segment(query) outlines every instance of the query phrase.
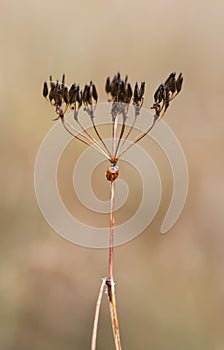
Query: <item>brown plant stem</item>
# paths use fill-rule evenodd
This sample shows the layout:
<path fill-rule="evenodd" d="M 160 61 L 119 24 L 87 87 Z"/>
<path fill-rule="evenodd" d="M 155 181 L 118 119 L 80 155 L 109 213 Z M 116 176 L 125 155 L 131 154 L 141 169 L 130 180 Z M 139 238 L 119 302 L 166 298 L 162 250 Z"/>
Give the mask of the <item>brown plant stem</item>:
<path fill-rule="evenodd" d="M 111 280 L 113 277 L 113 248 L 114 230 L 114 224 L 115 220 L 114 216 L 115 216 L 114 210 L 115 198 L 115 181 L 111 181 L 111 197 L 110 202 L 111 200 L 110 217 L 110 237 L 109 256 L 109 279 Z"/>
<path fill-rule="evenodd" d="M 116 306 L 115 289 L 115 283 L 113 279 L 113 278 L 107 281 L 108 292 L 108 295 L 110 310 L 111 319 L 113 331 L 115 346 L 116 350 L 122 350 L 120 336 L 118 319 Z"/>
<path fill-rule="evenodd" d="M 71 135 L 80 141 L 88 146 L 91 146 L 100 153 L 104 155 L 109 161 L 110 159 L 105 151 L 99 147 L 99 145 L 89 138 L 88 135 L 86 135 L 81 132 L 81 133 L 68 122 L 65 122 L 64 118 L 61 118 L 61 121 L 63 126 L 70 135 Z M 73 132 L 73 131 L 78 133 L 80 133 L 78 134 L 84 138 L 84 140 L 80 137 L 74 134 Z M 74 130 L 72 131 L 70 130 Z"/>
<path fill-rule="evenodd" d="M 110 237 L 109 258 L 109 278 L 106 283 L 107 284 L 108 292 L 108 296 L 110 308 L 110 312 L 113 331 L 115 346 L 116 350 L 121 350 L 121 345 L 119 327 L 116 305 L 116 299 L 115 294 L 116 296 L 115 288 L 114 275 L 113 268 L 114 270 L 113 261 L 114 253 L 113 255 L 114 249 L 113 251 L 114 237 L 114 231 L 115 215 L 114 211 L 115 197 L 115 181 L 111 181 L 111 201 L 110 222 Z"/>
<path fill-rule="evenodd" d="M 118 142 L 116 148 L 115 155 L 114 153 L 114 157 L 115 159 L 119 150 L 120 143 L 122 139 L 125 129 L 125 118 L 123 118 L 123 121 L 119 137 Z"/>
<path fill-rule="evenodd" d="M 96 350 L 97 332 L 98 328 L 99 316 L 100 309 L 102 298 L 103 293 L 106 283 L 107 278 L 105 276 L 102 280 L 102 281 L 98 297 L 96 305 L 94 320 L 94 322 L 92 334 L 91 346 L 91 350 Z"/>
<path fill-rule="evenodd" d="M 96 140 L 82 125 L 79 121 L 78 118 L 76 121 L 82 130 L 91 140 L 93 144 L 97 146 L 102 153 L 104 153 L 104 155 L 106 155 L 109 160 L 110 158 L 110 154 L 107 154 L 103 148 L 98 144 Z"/>
<path fill-rule="evenodd" d="M 133 129 L 137 119 L 137 114 L 135 113 L 134 119 L 131 126 L 130 127 L 130 128 L 126 135 L 122 141 L 120 148 L 122 151 L 122 148 L 127 140 Z"/>
<path fill-rule="evenodd" d="M 156 123 L 156 119 L 154 119 L 153 122 L 149 128 L 141 133 L 141 134 L 134 139 L 133 142 L 122 151 L 121 152 L 118 156 L 119 159 L 121 156 L 122 155 L 134 145 L 138 142 L 143 138 L 152 130 Z"/>
<path fill-rule="evenodd" d="M 111 158 L 112 156 L 107 146 L 101 137 L 97 129 L 93 118 L 95 117 L 91 117 L 91 119 L 92 125 L 94 129 L 96 134 L 103 145 L 109 156 Z"/>

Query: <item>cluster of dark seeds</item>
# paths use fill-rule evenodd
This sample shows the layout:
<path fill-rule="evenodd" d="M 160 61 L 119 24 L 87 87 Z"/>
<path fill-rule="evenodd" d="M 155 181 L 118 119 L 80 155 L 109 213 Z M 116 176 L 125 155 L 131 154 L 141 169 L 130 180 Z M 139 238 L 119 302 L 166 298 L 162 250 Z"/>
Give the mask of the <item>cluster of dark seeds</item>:
<path fill-rule="evenodd" d="M 140 87 L 136 81 L 136 83 L 134 89 L 134 91 L 131 85 L 128 81 L 128 76 L 126 75 L 124 81 L 121 77 L 120 73 L 118 73 L 113 77 L 112 81 L 109 76 L 106 81 L 106 84 L 105 88 L 106 92 L 108 95 L 108 101 L 113 102 L 112 113 L 113 114 L 117 115 L 113 111 L 121 109 L 121 105 L 117 105 L 120 104 L 126 104 L 126 112 L 128 108 L 128 105 L 132 102 L 135 108 L 137 114 L 139 114 L 140 109 L 142 106 L 144 98 L 145 86 L 145 82 L 141 82 L 141 83 Z"/>
<path fill-rule="evenodd" d="M 85 85 L 83 90 L 74 82 L 69 89 L 65 83 L 65 75 L 63 75 L 61 83 L 60 81 L 53 82 L 51 75 L 49 82 L 44 82 L 43 92 L 43 96 L 49 100 L 51 104 L 55 109 L 57 116 L 55 119 L 63 118 L 68 106 L 74 113 L 75 120 L 76 119 L 80 108 L 83 105 L 86 112 L 93 118 L 93 114 L 98 100 L 98 96 L 95 84 L 91 80 L 90 83 Z M 143 104 L 145 89 L 145 82 L 141 82 L 140 86 L 136 81 L 134 88 L 134 90 L 128 80 L 127 74 L 123 80 L 118 72 L 111 80 L 109 76 L 106 81 L 105 89 L 108 96 L 108 101 L 112 102 L 112 106 L 111 113 L 114 121 L 117 115 L 122 114 L 125 118 L 129 105 L 132 103 L 135 109 L 136 116 L 138 115 Z M 169 106 L 170 102 L 181 90 L 183 81 L 183 79 L 181 72 L 176 79 L 176 73 L 171 73 L 166 80 L 165 83 L 160 84 L 154 95 L 154 105 L 150 108 L 155 110 L 154 120 L 164 117 L 163 116 Z"/>
<path fill-rule="evenodd" d="M 43 92 L 43 96 L 49 100 L 51 104 L 55 107 L 56 113 L 58 114 L 58 118 L 55 119 L 58 119 L 59 117 L 63 117 L 65 112 L 66 112 L 67 108 L 69 102 L 68 89 L 64 82 L 65 81 L 65 77 L 63 74 L 62 80 L 61 82 L 57 81 L 53 83 L 52 78 L 50 75 L 49 88 L 47 82 L 44 82 Z"/>
<path fill-rule="evenodd" d="M 82 92 L 81 87 L 74 82 L 69 89 L 65 84 L 65 75 L 63 75 L 61 82 L 57 81 L 53 83 L 51 75 L 49 82 L 44 82 L 43 92 L 43 96 L 49 100 L 51 104 L 55 109 L 58 116 L 56 119 L 63 118 L 66 111 L 69 106 L 74 113 L 74 117 L 77 118 L 78 112 L 83 103 L 86 112 L 92 113 L 97 103 L 98 97 L 97 91 L 95 86 L 91 81 L 89 85 L 86 84 Z"/>
<path fill-rule="evenodd" d="M 154 118 L 157 119 L 162 117 L 166 111 L 169 106 L 170 102 L 181 90 L 183 81 L 183 77 L 181 73 L 180 73 L 178 77 L 176 79 L 176 73 L 171 73 L 167 79 L 164 84 L 161 84 L 154 94 L 154 103 L 152 107 L 151 108 L 155 110 L 155 114 Z"/>
<path fill-rule="evenodd" d="M 128 82 L 128 76 L 126 76 L 124 80 L 122 79 L 121 78 L 120 73 L 118 73 L 113 77 L 112 81 L 110 81 L 110 77 L 107 78 L 106 83 L 105 89 L 107 94 L 108 94 L 109 98 L 108 100 L 114 102 L 118 102 L 125 103 L 129 104 L 131 100 L 133 94 L 131 85 Z"/>
<path fill-rule="evenodd" d="M 78 85 L 75 83 L 73 83 L 70 88 L 68 92 L 68 103 L 72 111 L 76 114 L 78 110 L 79 110 L 82 105 L 82 92 L 80 89 L 79 85 Z"/>
<path fill-rule="evenodd" d="M 87 111 L 90 116 L 93 117 L 93 113 L 96 106 L 98 100 L 98 96 L 95 84 L 94 85 L 92 81 L 91 80 L 89 85 L 86 84 L 83 91 L 82 95 L 82 99 L 84 106 L 85 111 Z"/>
<path fill-rule="evenodd" d="M 160 84 L 154 95 L 154 103 L 151 108 L 155 111 L 153 121 L 146 129 L 133 139 L 129 145 L 124 143 L 129 140 L 133 130 L 144 101 L 145 86 L 145 82 L 137 83 L 132 87 L 128 80 L 128 75 L 123 80 L 119 72 L 111 79 L 107 77 L 105 89 L 111 104 L 112 128 L 113 141 L 111 148 L 107 146 L 100 134 L 96 124 L 94 112 L 98 101 L 98 96 L 96 86 L 92 81 L 84 86 L 83 91 L 78 84 L 74 83 L 69 88 L 65 83 L 65 77 L 64 74 L 61 81 L 53 81 L 51 76 L 49 82 L 44 82 L 43 91 L 43 95 L 51 104 L 54 108 L 57 116 L 54 120 L 60 119 L 64 128 L 74 137 L 86 145 L 91 146 L 108 159 L 112 165 L 106 174 L 108 180 L 114 181 L 118 175 L 119 171 L 116 167 L 118 161 L 121 156 L 150 132 L 158 120 L 162 118 L 174 97 L 181 91 L 183 80 L 182 73 L 176 78 L 176 73 L 171 73 L 163 84 Z M 78 117 L 79 110 L 82 106 L 90 118 L 93 129 L 90 133 L 85 127 L 82 122 Z M 130 104 L 134 107 L 135 113 L 128 131 L 126 127 L 127 114 Z M 73 111 L 76 124 L 75 129 L 64 116 L 68 107 Z M 117 116 L 121 116 L 123 120 L 119 128 L 117 122 Z"/>

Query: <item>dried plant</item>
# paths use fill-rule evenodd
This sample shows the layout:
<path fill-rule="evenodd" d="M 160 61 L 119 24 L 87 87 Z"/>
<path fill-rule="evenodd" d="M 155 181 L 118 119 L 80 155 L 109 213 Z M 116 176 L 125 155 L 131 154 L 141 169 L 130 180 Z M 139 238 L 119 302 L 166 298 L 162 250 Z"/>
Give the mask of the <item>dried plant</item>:
<path fill-rule="evenodd" d="M 92 335 L 91 350 L 96 350 L 97 333 L 100 307 L 104 289 L 107 288 L 107 292 L 110 310 L 115 346 L 116 350 L 121 350 L 121 344 L 119 328 L 116 305 L 116 298 L 113 265 L 114 227 L 115 217 L 114 213 L 115 195 L 115 181 L 120 173 L 117 164 L 121 156 L 149 133 L 164 115 L 172 100 L 178 95 L 181 90 L 183 81 L 183 77 L 181 72 L 177 78 L 175 73 L 171 73 L 163 84 L 159 86 L 154 95 L 154 102 L 151 108 L 154 112 L 153 121 L 146 130 L 142 132 L 127 145 L 126 142 L 129 138 L 135 126 L 136 121 L 141 112 L 141 109 L 144 101 L 145 87 L 145 82 L 135 83 L 134 89 L 128 81 L 128 75 L 123 80 L 119 72 L 111 79 L 107 77 L 105 89 L 111 103 L 112 131 L 112 146 L 110 150 L 106 144 L 100 134 L 95 123 L 95 113 L 98 100 L 98 94 L 95 84 L 91 81 L 81 89 L 79 85 L 74 82 L 69 88 L 65 83 L 65 76 L 63 75 L 61 82 L 57 81 L 53 81 L 51 75 L 49 82 L 44 82 L 43 91 L 43 96 L 50 102 L 56 113 L 56 117 L 52 120 L 60 120 L 64 128 L 74 137 L 88 146 L 91 146 L 109 160 L 110 165 L 106 171 L 106 177 L 110 184 L 110 201 L 111 205 L 110 212 L 110 228 L 109 251 L 109 273 L 108 277 L 103 278 L 98 297 L 96 308 Z M 85 129 L 79 119 L 79 112 L 82 107 L 88 115 L 92 126 L 94 130 L 95 136 Z M 134 117 L 131 125 L 126 132 L 126 124 L 128 109 L 131 104 L 134 108 Z M 65 114 L 68 108 L 74 113 L 74 125 L 71 125 L 66 119 Z M 122 123 L 120 131 L 118 133 L 118 116 L 122 117 Z"/>

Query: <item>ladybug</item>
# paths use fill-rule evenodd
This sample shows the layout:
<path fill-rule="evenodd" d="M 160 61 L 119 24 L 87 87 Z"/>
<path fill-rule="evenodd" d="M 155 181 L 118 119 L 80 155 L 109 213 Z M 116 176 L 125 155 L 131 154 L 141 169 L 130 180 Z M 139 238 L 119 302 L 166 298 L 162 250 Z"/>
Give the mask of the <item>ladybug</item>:
<path fill-rule="evenodd" d="M 108 168 L 107 169 L 105 174 L 107 179 L 107 180 L 112 182 L 117 179 L 117 178 L 119 174 L 119 167 L 116 165 L 114 165 Z"/>

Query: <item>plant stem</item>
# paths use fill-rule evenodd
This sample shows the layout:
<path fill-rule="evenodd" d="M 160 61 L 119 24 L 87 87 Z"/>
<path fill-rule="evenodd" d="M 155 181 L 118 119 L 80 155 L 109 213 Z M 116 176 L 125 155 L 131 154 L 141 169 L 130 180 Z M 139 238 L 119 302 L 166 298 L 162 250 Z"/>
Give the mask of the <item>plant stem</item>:
<path fill-rule="evenodd" d="M 110 220 L 110 237 L 109 256 L 109 275 L 110 281 L 113 277 L 113 248 L 114 230 L 114 211 L 115 193 L 115 181 L 111 181 L 111 201 Z"/>
<path fill-rule="evenodd" d="M 130 145 L 127 146 L 124 150 L 119 153 L 118 158 L 122 157 L 120 156 L 122 155 L 134 145 L 138 142 L 144 137 L 152 130 L 156 123 L 156 119 L 154 119 L 150 127 L 145 131 L 144 131 L 137 136 Z"/>
<path fill-rule="evenodd" d="M 96 305 L 94 320 L 94 322 L 92 334 L 91 346 L 91 350 L 96 350 L 97 331 L 98 329 L 99 315 L 102 298 L 103 293 L 106 283 L 107 278 L 105 276 L 102 280 L 102 281 L 98 297 Z"/>
<path fill-rule="evenodd" d="M 121 345 L 120 336 L 118 319 L 116 306 L 115 289 L 115 283 L 113 279 L 109 280 L 111 281 L 107 281 L 108 293 L 109 302 L 110 308 L 110 312 L 112 325 L 114 338 L 115 346 L 116 350 L 122 350 Z"/>
<path fill-rule="evenodd" d="M 109 258 L 109 278 L 106 283 L 108 288 L 108 296 L 110 308 L 110 312 L 113 331 L 114 339 L 116 350 L 121 350 L 121 346 L 119 328 L 118 318 L 117 316 L 115 292 L 115 286 L 113 268 L 113 257 L 114 229 L 114 225 L 115 221 L 114 218 L 115 190 L 115 181 L 111 181 L 111 201 L 110 222 L 110 237 Z"/>

